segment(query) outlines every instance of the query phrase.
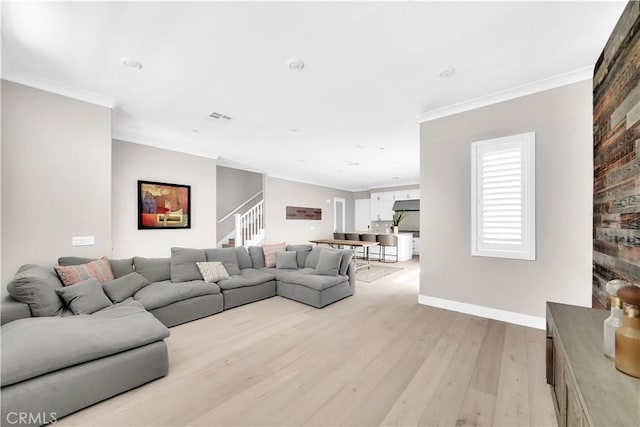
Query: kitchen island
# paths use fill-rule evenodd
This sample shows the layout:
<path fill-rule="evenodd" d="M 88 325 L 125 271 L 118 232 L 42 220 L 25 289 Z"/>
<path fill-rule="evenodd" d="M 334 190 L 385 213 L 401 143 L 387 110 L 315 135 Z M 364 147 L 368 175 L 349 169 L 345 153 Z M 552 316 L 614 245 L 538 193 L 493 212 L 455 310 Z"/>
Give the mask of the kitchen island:
<path fill-rule="evenodd" d="M 397 237 L 398 247 L 386 247 L 384 251 L 385 255 L 385 261 L 389 262 L 391 261 L 395 261 L 397 252 L 398 256 L 398 261 L 406 261 L 411 260 L 413 251 L 413 233 L 406 233 L 400 232 L 399 234 L 385 233 L 379 233 L 367 231 L 356 231 L 353 233 L 376 235 L 386 234 L 389 235 L 393 235 Z M 377 260 L 382 250 L 382 248 L 378 246 L 374 246 L 370 248 L 370 258 L 373 260 Z M 355 251 L 359 257 L 363 255 L 362 249 Z"/>

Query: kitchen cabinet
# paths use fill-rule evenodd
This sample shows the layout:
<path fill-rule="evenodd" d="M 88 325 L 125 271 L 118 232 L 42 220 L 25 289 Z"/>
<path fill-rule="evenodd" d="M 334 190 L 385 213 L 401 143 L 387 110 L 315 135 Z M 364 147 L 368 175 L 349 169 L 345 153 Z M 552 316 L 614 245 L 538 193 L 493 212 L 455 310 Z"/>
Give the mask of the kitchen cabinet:
<path fill-rule="evenodd" d="M 412 242 L 412 254 L 415 255 L 419 255 L 420 251 L 420 238 L 418 237 L 413 237 Z"/>
<path fill-rule="evenodd" d="M 393 205 L 395 201 L 394 197 L 395 195 L 391 192 L 381 192 L 377 193 L 371 193 L 371 221 L 391 221 L 393 216 Z"/>
<path fill-rule="evenodd" d="M 391 221 L 394 213 L 393 208 L 395 201 L 400 200 L 405 200 L 420 199 L 420 189 L 412 189 L 410 190 L 402 190 L 383 192 L 377 192 L 371 193 L 371 221 Z"/>
<path fill-rule="evenodd" d="M 603 321 L 608 315 L 608 311 L 548 302 L 547 307 L 547 340 L 546 369 L 547 383 L 552 386 L 552 396 L 559 427 L 608 426 L 640 426 L 640 407 L 637 400 L 640 393 L 640 379 L 634 378 L 616 370 L 613 361 L 606 358 L 603 353 L 602 343 Z"/>

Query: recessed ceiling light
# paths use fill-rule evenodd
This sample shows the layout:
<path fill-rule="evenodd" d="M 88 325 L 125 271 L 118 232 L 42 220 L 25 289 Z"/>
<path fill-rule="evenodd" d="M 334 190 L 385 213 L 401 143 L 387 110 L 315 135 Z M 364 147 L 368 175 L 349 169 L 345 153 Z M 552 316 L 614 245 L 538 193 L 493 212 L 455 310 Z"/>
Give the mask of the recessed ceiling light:
<path fill-rule="evenodd" d="M 197 133 L 199 132 L 199 129 L 192 129 L 192 132 Z"/>
<path fill-rule="evenodd" d="M 124 65 L 128 67 L 136 69 L 140 69 L 142 68 L 142 64 L 136 60 L 132 58 L 126 57 L 119 58 L 123 64 Z"/>
<path fill-rule="evenodd" d="M 364 148 L 364 145 L 362 144 L 358 144 L 357 143 L 356 148 Z"/>
<path fill-rule="evenodd" d="M 289 131 L 293 133 L 295 133 L 299 132 L 299 129 L 295 128 L 290 128 Z"/>
<path fill-rule="evenodd" d="M 305 66 L 304 62 L 300 59 L 290 59 L 287 63 L 289 69 L 293 71 L 301 71 L 304 67 Z"/>
<path fill-rule="evenodd" d="M 454 67 L 450 66 L 440 71 L 439 76 L 443 78 L 445 78 L 453 76 L 455 74 L 456 70 Z"/>
<path fill-rule="evenodd" d="M 350 166 L 358 166 L 361 164 L 358 162 L 347 161 L 347 165 Z"/>
<path fill-rule="evenodd" d="M 299 159 L 298 162 L 305 162 L 305 160 L 303 159 Z"/>
<path fill-rule="evenodd" d="M 392 177 L 393 180 L 397 180 L 401 179 L 397 176 Z"/>
<path fill-rule="evenodd" d="M 380 147 L 379 150 L 384 150 L 385 148 L 384 147 Z"/>

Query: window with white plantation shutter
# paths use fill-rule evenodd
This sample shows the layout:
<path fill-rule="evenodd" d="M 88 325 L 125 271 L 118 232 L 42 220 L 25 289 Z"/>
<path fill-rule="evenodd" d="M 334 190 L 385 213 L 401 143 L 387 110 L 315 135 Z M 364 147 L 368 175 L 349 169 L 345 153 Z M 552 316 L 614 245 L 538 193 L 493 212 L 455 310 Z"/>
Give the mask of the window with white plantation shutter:
<path fill-rule="evenodd" d="M 472 143 L 472 255 L 481 256 L 535 260 L 535 132 L 522 134 Z"/>

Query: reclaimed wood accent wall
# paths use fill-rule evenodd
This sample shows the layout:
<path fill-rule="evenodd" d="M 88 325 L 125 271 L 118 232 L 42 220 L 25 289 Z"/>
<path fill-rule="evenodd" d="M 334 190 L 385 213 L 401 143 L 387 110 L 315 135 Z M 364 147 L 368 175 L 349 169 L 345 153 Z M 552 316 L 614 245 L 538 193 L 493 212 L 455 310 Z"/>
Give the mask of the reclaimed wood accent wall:
<path fill-rule="evenodd" d="M 593 297 L 606 307 L 609 307 L 605 286 L 609 280 L 620 279 L 640 285 L 640 3 L 630 0 L 596 64 L 593 83 L 594 121 L 594 191 L 593 224 Z"/>
<path fill-rule="evenodd" d="M 290 206 L 286 206 L 286 220 L 322 220 L 322 212 L 321 208 L 298 207 Z"/>

